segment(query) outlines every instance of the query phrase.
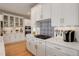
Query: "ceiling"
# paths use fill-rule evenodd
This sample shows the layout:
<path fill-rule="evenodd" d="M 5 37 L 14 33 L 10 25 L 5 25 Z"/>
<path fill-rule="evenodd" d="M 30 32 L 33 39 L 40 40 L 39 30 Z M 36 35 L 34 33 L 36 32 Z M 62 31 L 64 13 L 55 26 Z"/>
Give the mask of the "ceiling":
<path fill-rule="evenodd" d="M 30 17 L 31 8 L 35 5 L 37 4 L 35 3 L 0 3 L 0 10 L 7 12 L 13 13 L 16 14 L 21 15 L 27 18 L 31 18 Z"/>

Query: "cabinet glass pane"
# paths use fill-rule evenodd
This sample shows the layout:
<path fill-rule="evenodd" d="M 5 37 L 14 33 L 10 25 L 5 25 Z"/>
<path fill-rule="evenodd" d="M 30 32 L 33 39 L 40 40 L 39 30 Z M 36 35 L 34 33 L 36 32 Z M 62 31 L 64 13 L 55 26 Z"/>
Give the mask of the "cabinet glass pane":
<path fill-rule="evenodd" d="M 20 25 L 22 28 L 23 24 L 23 19 L 20 19 Z"/>
<path fill-rule="evenodd" d="M 18 27 L 19 27 L 19 18 L 17 16 L 15 19 L 15 26 Z"/>
<path fill-rule="evenodd" d="M 10 27 L 14 27 L 14 17 L 10 16 Z"/>
<path fill-rule="evenodd" d="M 4 15 L 4 27 L 8 27 L 8 16 L 6 15 Z"/>

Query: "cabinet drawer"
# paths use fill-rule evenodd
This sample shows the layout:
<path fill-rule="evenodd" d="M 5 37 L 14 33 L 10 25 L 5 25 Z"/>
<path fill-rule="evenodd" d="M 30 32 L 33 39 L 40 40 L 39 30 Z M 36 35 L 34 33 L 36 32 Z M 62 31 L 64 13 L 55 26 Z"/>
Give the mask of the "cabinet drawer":
<path fill-rule="evenodd" d="M 40 44 L 45 45 L 45 41 L 41 39 L 37 39 L 37 44 Z"/>
<path fill-rule="evenodd" d="M 69 48 L 62 46 L 55 44 L 47 42 L 46 41 L 46 45 L 56 49 L 57 50 L 58 50 L 69 55 L 73 55 L 71 56 L 77 55 L 77 51 L 70 48 Z"/>
<path fill-rule="evenodd" d="M 55 48 L 47 46 L 46 47 L 46 56 L 68 56 L 68 54 L 67 54 L 55 49 Z"/>

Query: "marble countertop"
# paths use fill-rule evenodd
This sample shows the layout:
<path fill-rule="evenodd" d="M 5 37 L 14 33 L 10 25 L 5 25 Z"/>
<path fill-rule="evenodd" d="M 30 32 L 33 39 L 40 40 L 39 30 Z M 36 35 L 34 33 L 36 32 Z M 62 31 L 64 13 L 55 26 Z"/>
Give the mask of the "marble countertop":
<path fill-rule="evenodd" d="M 49 39 L 48 39 L 45 41 L 53 44 L 56 44 L 66 47 L 74 49 L 79 50 L 79 42 L 64 42 L 62 39 L 62 42 L 60 38 L 51 38 Z M 57 40 L 58 39 L 60 40 Z"/>
<path fill-rule="evenodd" d="M 56 44 L 66 47 L 77 50 L 79 51 L 79 42 L 64 42 L 62 38 L 58 37 L 59 38 L 53 38 L 53 37 L 42 41 L 48 42 L 54 44 Z M 32 34 L 28 34 L 27 36 L 32 36 L 30 37 L 35 38 Z"/>

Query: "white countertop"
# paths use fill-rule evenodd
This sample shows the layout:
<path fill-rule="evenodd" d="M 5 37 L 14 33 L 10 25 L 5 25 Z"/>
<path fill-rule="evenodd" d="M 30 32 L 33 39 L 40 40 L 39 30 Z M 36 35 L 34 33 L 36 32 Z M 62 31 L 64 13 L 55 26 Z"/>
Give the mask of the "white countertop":
<path fill-rule="evenodd" d="M 74 49 L 79 50 L 79 42 L 65 42 L 60 40 L 60 41 L 55 40 L 58 38 L 49 38 L 51 39 L 47 39 L 46 42 L 57 44 L 63 46 Z"/>
<path fill-rule="evenodd" d="M 66 47 L 71 48 L 77 50 L 79 50 L 79 42 L 64 42 L 62 38 L 58 37 L 59 38 L 53 38 L 52 36 L 52 38 L 44 40 L 42 41 L 44 41 L 54 44 L 52 43 L 56 44 Z M 32 36 L 30 37 L 35 38 L 32 34 L 28 34 L 27 36 Z"/>

